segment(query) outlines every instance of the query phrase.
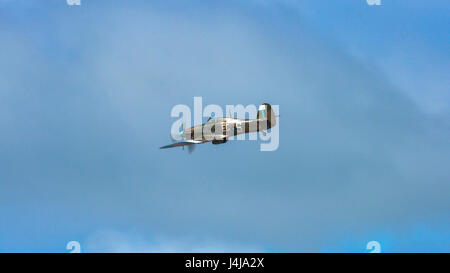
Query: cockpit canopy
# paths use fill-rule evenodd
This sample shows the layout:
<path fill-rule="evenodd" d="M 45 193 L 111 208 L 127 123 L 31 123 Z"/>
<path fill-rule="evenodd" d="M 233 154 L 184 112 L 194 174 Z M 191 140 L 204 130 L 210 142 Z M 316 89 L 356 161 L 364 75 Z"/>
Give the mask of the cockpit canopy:
<path fill-rule="evenodd" d="M 207 124 L 211 124 L 219 122 L 221 122 L 223 118 L 213 117 L 215 118 L 209 117 L 206 123 Z"/>

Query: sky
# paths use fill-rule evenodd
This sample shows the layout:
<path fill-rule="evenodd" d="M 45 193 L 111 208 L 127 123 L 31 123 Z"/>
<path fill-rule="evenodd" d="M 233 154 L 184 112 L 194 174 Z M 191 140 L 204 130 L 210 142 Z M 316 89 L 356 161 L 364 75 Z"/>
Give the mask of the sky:
<path fill-rule="evenodd" d="M 66 246 L 69 241 L 79 241 L 82 252 L 369 252 L 366 246 L 369 241 L 379 241 L 382 252 L 450 252 L 450 90 L 449 1 L 417 1 L 381 0 L 381 6 L 369 5 L 363 0 L 327 1 L 252 0 L 248 1 L 81 1 L 81 6 L 70 6 L 63 0 L 39 1 L 0 0 L 0 252 L 68 252 Z M 279 106 L 279 149 L 271 152 L 260 152 L 260 141 L 235 141 L 220 145 L 202 144 L 191 154 L 179 149 L 160 150 L 159 147 L 170 143 L 171 109 L 179 103 L 192 107 L 195 95 L 203 97 L 203 104 L 229 105 L 270 103 Z"/>

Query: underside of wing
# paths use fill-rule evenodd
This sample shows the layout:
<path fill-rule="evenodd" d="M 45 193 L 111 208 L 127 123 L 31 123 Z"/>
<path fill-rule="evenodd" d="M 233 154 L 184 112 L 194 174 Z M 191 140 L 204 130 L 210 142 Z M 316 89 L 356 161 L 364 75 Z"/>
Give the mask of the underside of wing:
<path fill-rule="evenodd" d="M 204 141 L 188 140 L 187 141 L 179 142 L 164 146 L 160 147 L 160 149 L 165 149 L 169 148 L 178 147 L 189 145 L 199 144 L 204 143 Z"/>

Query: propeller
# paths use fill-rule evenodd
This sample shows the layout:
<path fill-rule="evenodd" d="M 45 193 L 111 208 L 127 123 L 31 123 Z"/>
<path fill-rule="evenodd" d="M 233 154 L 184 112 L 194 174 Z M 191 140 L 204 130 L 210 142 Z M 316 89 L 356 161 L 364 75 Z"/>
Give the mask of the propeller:
<path fill-rule="evenodd" d="M 188 145 L 184 145 L 182 146 L 182 150 L 184 150 L 184 146 L 187 146 L 188 150 L 188 153 L 191 154 L 195 149 L 196 144 L 192 144 Z M 182 129 L 183 130 L 179 131 L 179 136 L 182 138 L 185 130 L 185 124 L 183 121 L 182 125 Z M 171 135 L 173 134 L 170 134 L 170 138 L 172 143 L 176 143 L 178 141 Z"/>
<path fill-rule="evenodd" d="M 192 144 L 187 146 L 188 148 L 188 153 L 191 154 L 195 149 L 196 145 L 195 144 Z"/>
<path fill-rule="evenodd" d="M 182 129 L 179 133 L 179 136 L 183 137 L 183 136 L 185 129 L 185 124 L 183 120 L 182 125 Z"/>
<path fill-rule="evenodd" d="M 184 132 L 184 130 L 185 126 L 183 121 L 182 126 L 182 130 L 178 132 L 178 137 L 179 135 L 182 139 Z M 178 140 L 179 140 L 176 136 L 172 135 L 172 133 L 171 131 L 170 138 L 172 143 L 174 143 Z"/>

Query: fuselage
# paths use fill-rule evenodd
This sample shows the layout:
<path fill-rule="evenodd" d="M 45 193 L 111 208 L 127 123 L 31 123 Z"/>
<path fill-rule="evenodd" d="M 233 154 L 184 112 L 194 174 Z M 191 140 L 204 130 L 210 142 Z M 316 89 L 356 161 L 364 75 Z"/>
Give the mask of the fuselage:
<path fill-rule="evenodd" d="M 267 119 L 245 119 L 221 117 L 219 118 L 213 118 L 209 119 L 206 123 L 188 128 L 179 133 L 180 135 L 187 140 L 208 141 L 221 141 L 225 140 L 230 137 L 248 133 L 256 132 L 269 129 L 276 124 L 275 123 L 268 122 Z"/>

